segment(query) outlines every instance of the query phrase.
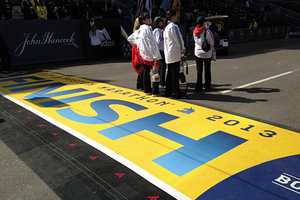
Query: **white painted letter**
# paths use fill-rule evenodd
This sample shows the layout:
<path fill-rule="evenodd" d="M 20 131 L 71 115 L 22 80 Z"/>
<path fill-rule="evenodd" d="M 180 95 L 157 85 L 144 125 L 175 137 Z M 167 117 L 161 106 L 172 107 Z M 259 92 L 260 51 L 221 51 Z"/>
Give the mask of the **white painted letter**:
<path fill-rule="evenodd" d="M 283 175 L 282 175 L 278 178 L 274 180 L 278 182 L 280 183 L 285 184 L 286 184 L 292 180 L 287 176 Z"/>

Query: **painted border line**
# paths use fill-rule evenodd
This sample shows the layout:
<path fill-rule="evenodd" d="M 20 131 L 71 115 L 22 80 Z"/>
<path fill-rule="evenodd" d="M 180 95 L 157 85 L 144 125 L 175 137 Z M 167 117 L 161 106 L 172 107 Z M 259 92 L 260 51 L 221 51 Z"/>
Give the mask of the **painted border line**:
<path fill-rule="evenodd" d="M 282 76 L 284 76 L 300 70 L 300 69 L 295 69 L 297 70 L 290 71 L 280 74 L 267 78 L 257 81 L 247 84 L 233 88 L 228 90 L 223 91 L 219 92 L 224 94 L 227 93 L 228 93 L 232 91 L 247 87 L 253 85 L 257 84 L 270 80 L 281 77 Z"/>
<path fill-rule="evenodd" d="M 67 126 L 61 123 L 41 112 L 10 96 L 5 94 L 4 93 L 0 91 L 0 95 L 9 100 L 30 111 L 51 123 L 56 126 L 71 134 L 81 140 L 102 152 L 108 156 L 122 164 L 138 174 L 139 175 L 144 178 L 151 183 L 164 191 L 170 195 L 177 199 L 186 200 L 190 200 L 192 199 L 188 197 L 174 188 L 162 181 L 145 170 L 132 162 L 113 151 L 82 134 Z"/>
<path fill-rule="evenodd" d="M 300 194 L 300 192 L 295 191 L 289 188 L 278 183 L 274 181 L 272 181 L 272 183 L 284 188 L 296 193 Z"/>
<path fill-rule="evenodd" d="M 284 172 L 282 173 L 286 175 L 294 178 L 300 180 L 300 178 L 293 176 L 287 173 Z"/>

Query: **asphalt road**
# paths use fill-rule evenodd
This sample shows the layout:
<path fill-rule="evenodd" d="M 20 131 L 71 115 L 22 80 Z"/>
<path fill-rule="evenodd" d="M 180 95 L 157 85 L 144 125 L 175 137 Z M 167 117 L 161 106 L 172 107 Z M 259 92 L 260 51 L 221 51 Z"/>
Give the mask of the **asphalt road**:
<path fill-rule="evenodd" d="M 212 78 L 213 90 L 205 93 L 194 93 L 193 89 L 196 79 L 196 72 L 195 59 L 188 59 L 189 69 L 189 73 L 186 77 L 189 84 L 188 98 L 182 100 L 190 103 L 207 107 L 247 117 L 277 125 L 300 132 L 300 110 L 299 106 L 300 94 L 300 39 L 289 39 L 291 40 L 278 39 L 230 45 L 229 56 L 218 56 L 217 61 L 212 63 Z M 136 74 L 133 70 L 130 62 L 116 62 L 84 64 L 77 66 L 48 67 L 47 70 L 54 72 L 95 80 L 118 86 L 135 89 Z M 237 90 L 230 90 L 241 86 L 245 86 Z"/>
<path fill-rule="evenodd" d="M 218 56 L 217 61 L 212 63 L 212 80 L 213 88 L 210 92 L 193 93 L 194 84 L 196 80 L 196 71 L 195 62 L 192 58 L 188 60 L 189 70 L 187 77 L 189 88 L 187 98 L 179 100 L 194 104 L 246 117 L 276 125 L 281 127 L 300 132 L 300 64 L 300 39 L 284 40 L 280 39 L 230 45 L 229 56 Z M 3 134 L 0 143 L 1 156 L 0 169 L 1 175 L 0 187 L 1 199 L 61 199 L 59 197 L 72 198 L 67 190 L 63 191 L 68 183 L 66 178 L 63 189 L 53 180 L 47 179 L 47 175 L 52 173 L 53 177 L 59 177 L 62 171 L 68 172 L 75 165 L 71 162 L 64 168 L 58 168 L 62 165 L 51 165 L 53 171 L 44 171 L 40 169 L 47 168 L 42 163 L 51 161 L 51 151 L 45 150 L 49 155 L 40 155 L 30 138 L 24 138 L 29 142 L 25 146 L 21 125 L 16 132 L 15 120 L 8 111 L 2 110 L 0 118 L 5 118 L 0 123 L 0 132 L 13 132 L 12 135 Z M 53 64 L 46 66 L 41 66 L 42 70 L 85 78 L 127 88 L 135 89 L 136 83 L 136 74 L 128 61 L 109 61 L 102 63 L 87 63 L 77 62 L 65 64 Z M 75 167 L 75 173 L 77 178 L 82 172 Z M 36 165 L 40 159 L 40 166 Z M 76 185 L 78 183 L 73 181 L 72 184 Z M 74 157 L 79 156 L 75 153 Z M 46 148 L 42 146 L 38 148 Z"/>

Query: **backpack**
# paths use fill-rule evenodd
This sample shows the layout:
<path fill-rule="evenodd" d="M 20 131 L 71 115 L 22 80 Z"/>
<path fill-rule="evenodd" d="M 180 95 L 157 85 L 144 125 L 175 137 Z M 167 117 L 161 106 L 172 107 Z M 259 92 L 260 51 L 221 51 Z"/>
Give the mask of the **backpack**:
<path fill-rule="evenodd" d="M 204 42 L 202 44 L 202 50 L 206 52 L 207 52 L 211 49 L 211 45 L 209 43 L 206 38 L 206 31 L 205 29 L 204 36 Z"/>

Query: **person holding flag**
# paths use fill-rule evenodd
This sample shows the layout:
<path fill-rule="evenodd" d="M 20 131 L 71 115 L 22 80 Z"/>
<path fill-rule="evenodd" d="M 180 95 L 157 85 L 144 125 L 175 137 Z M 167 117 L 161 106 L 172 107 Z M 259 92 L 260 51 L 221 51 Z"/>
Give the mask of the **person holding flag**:
<path fill-rule="evenodd" d="M 151 22 L 152 8 L 152 1 L 150 0 L 138 0 L 137 5 L 136 17 L 138 17 L 144 13 L 147 12 L 149 13 L 150 22 Z"/>
<path fill-rule="evenodd" d="M 176 11 L 178 20 L 177 21 L 179 24 L 180 20 L 180 6 L 181 8 L 180 0 L 174 0 L 172 7 L 172 9 Z"/>
<path fill-rule="evenodd" d="M 164 10 L 166 12 L 171 9 L 171 2 L 172 4 L 171 0 L 162 0 L 162 7 Z"/>

